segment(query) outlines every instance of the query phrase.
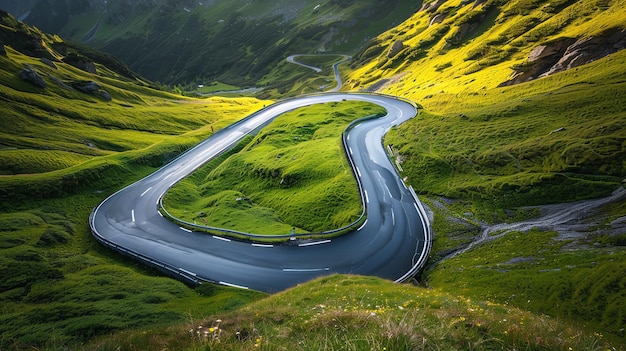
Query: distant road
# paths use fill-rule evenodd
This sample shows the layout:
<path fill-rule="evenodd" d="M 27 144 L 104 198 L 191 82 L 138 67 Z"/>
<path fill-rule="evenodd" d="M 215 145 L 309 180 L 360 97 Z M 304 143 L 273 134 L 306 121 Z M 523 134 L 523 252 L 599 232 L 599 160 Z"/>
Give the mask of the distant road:
<path fill-rule="evenodd" d="M 95 237 L 101 242 L 115 250 L 133 257 L 170 275 L 189 282 L 205 281 L 268 292 L 280 291 L 322 275 L 337 273 L 372 275 L 396 281 L 405 281 L 425 264 L 431 246 L 431 237 L 429 223 L 417 198 L 403 183 L 384 150 L 381 139 L 389 129 L 415 116 L 417 111 L 412 104 L 389 96 L 363 94 L 329 93 L 296 98 L 276 103 L 212 135 L 204 141 L 154 173 L 108 197 L 91 213 L 90 226 Z M 269 244 L 235 241 L 230 239 L 192 231 L 180 227 L 163 217 L 157 210 L 157 205 L 168 189 L 209 160 L 217 156 L 254 131 L 286 112 L 303 106 L 345 100 L 369 101 L 383 107 L 389 112 L 386 116 L 365 121 L 350 128 L 346 138 L 347 152 L 353 164 L 355 176 L 359 177 L 363 186 L 363 199 L 366 206 L 367 220 L 361 228 L 337 238 L 313 241 L 293 241 L 283 244 Z"/>
<path fill-rule="evenodd" d="M 343 84 L 339 71 L 338 66 L 342 63 L 346 61 L 351 59 L 351 56 L 334 54 L 328 54 L 335 56 L 342 56 L 344 59 L 334 64 L 333 63 L 333 68 L 335 80 L 337 84 L 334 88 L 327 92 L 337 92 L 342 88 Z M 286 60 L 291 63 L 305 67 L 313 70 L 318 73 L 322 71 L 321 68 L 305 64 L 301 62 L 296 61 L 297 57 L 308 56 L 319 56 L 322 54 L 313 55 L 299 54 L 289 56 Z"/>

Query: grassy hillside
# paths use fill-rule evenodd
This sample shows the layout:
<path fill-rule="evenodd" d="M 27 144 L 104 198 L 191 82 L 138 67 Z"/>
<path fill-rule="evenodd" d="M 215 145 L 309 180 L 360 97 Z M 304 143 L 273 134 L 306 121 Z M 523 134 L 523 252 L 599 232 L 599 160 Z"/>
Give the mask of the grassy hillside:
<path fill-rule="evenodd" d="M 0 55 L 1 166 L 0 187 L 0 349 L 259 349 L 519 349 L 580 349 L 603 350 L 624 348 L 624 231 L 610 232 L 624 220 L 624 200 L 603 207 L 594 222 L 575 237 L 544 228 L 493 234 L 494 239 L 441 262 L 442 258 L 474 242 L 489 222 L 514 221 L 539 215 L 540 209 L 517 206 L 607 195 L 624 180 L 624 59 L 623 51 L 580 67 L 526 83 L 500 88 L 516 68 L 527 68 L 529 53 L 538 45 L 566 36 L 576 38 L 624 26 L 625 11 L 619 1 L 488 1 L 474 8 L 474 2 L 449 0 L 435 10 L 420 11 L 398 27 L 377 37 L 355 58 L 349 80 L 350 88 L 376 90 L 411 97 L 426 108 L 418 118 L 392 131 L 387 140 L 399 154 L 407 181 L 424 194 L 435 214 L 434 262 L 421 277 L 428 290 L 371 278 L 334 276 L 311 282 L 268 298 L 258 293 L 208 285 L 192 289 L 109 251 L 92 240 L 86 220 L 91 209 L 109 194 L 151 172 L 210 133 L 210 126 L 221 127 L 268 103 L 252 99 L 190 99 L 151 89 L 150 83 L 119 68 L 119 64 L 80 49 L 4 18 L 0 29 L 7 56 Z M 59 61 L 73 51 L 95 63 L 95 75 Z M 43 89 L 18 77 L 26 62 L 45 80 Z M 94 81 L 111 96 L 87 94 L 75 89 L 76 81 Z M 404 47 L 390 60 L 387 50 L 400 39 Z M 52 60 L 56 69 L 41 61 L 41 56 Z M 460 30 L 464 23 L 474 24 L 471 31 Z M 6 40 L 23 34 L 30 40 Z M 429 24 L 439 13 L 441 22 Z"/>
<path fill-rule="evenodd" d="M 544 315 L 536 315 L 523 310 L 489 301 L 468 299 L 439 289 L 433 290 L 406 285 L 398 285 L 376 278 L 344 276 L 332 276 L 315 280 L 251 304 L 232 313 L 219 313 L 209 318 L 196 320 L 166 329 L 154 329 L 139 333 L 123 333 L 86 345 L 85 350 L 158 350 L 164 347 L 189 350 L 433 350 L 621 350 L 624 346 L 601 335 Z"/>
<path fill-rule="evenodd" d="M 224 160 L 205 166 L 170 190 L 164 200 L 165 208 L 175 217 L 191 222 L 256 234 L 288 234 L 294 226 L 298 232 L 319 232 L 345 227 L 358 219 L 362 211 L 357 185 L 343 148 L 341 134 L 349 123 L 359 118 L 384 114 L 385 110 L 376 105 L 360 102 L 342 102 L 316 105 L 297 109 L 281 116 L 266 127 L 256 136 L 241 146 L 242 150 Z"/>
<path fill-rule="evenodd" d="M 610 28 L 626 28 L 626 13 L 620 1 L 561 1 L 557 2 L 527 1 L 506 2 L 488 1 L 476 6 L 473 2 L 446 1 L 435 11 L 421 10 L 400 26 L 379 36 L 356 58 L 347 84 L 356 89 L 365 89 L 396 94 L 418 101 L 426 109 L 417 120 L 409 122 L 389 135 L 387 142 L 396 145 L 410 183 L 425 193 L 478 200 L 506 207 L 521 205 L 568 201 L 605 195 L 616 189 L 626 174 L 623 143 L 626 112 L 625 54 L 620 52 L 568 71 L 522 84 L 499 88 L 515 72 L 512 68 L 527 65 L 530 52 L 538 46 L 568 37 L 575 39 L 600 35 Z M 399 40 L 404 46 L 393 58 L 389 58 L 390 47 Z M 475 22 L 469 31 L 463 26 Z M 602 51 L 601 45 L 594 50 Z"/>
<path fill-rule="evenodd" d="M 186 83 L 207 84 L 216 81 L 241 86 L 254 86 L 265 76 L 265 85 L 282 85 L 286 76 L 270 72 L 290 54 L 326 52 L 347 53 L 356 51 L 363 42 L 407 18 L 420 5 L 408 0 L 364 1 L 343 0 L 255 1 L 242 0 L 197 2 L 193 1 L 111 2 L 104 5 L 73 4 L 70 11 L 65 0 L 57 0 L 41 4 L 33 10 L 26 21 L 67 38 L 83 42 L 117 56 L 133 69 L 151 79 L 170 84 Z M 310 76 L 310 72 L 290 71 L 291 74 Z"/>
<path fill-rule="evenodd" d="M 481 238 L 481 233 L 493 223 L 512 222 L 539 216 L 542 208 L 527 208 L 523 206 L 565 202 L 606 196 L 621 186 L 626 175 L 625 153 L 626 113 L 626 54 L 623 50 L 569 70 L 526 82 L 504 86 L 515 74 L 521 75 L 533 65 L 529 58 L 537 46 L 607 35 L 626 28 L 626 12 L 621 1 L 488 1 L 484 2 L 442 1 L 427 5 L 404 23 L 373 40 L 353 61 L 347 84 L 352 88 L 400 95 L 418 101 L 424 108 L 417 118 L 390 132 L 384 143 L 392 145 L 403 168 L 402 174 L 427 200 L 434 212 L 435 238 L 432 264 L 422 277 L 429 286 L 461 292 L 468 297 L 499 302 L 584 323 L 600 333 L 610 333 L 624 339 L 623 317 L 626 313 L 623 304 L 624 229 L 619 224 L 626 214 L 623 199 L 580 217 L 572 217 L 568 226 L 536 225 L 534 229 L 490 234 L 495 238 L 464 253 L 460 250 Z M 391 46 L 401 41 L 400 50 L 390 56 Z M 593 49 L 600 53 L 605 48 L 599 44 Z M 443 258 L 455 252 L 459 254 L 449 259 Z"/>
<path fill-rule="evenodd" d="M 115 66 L 113 61 L 94 62 L 97 73 L 89 73 L 61 61 L 70 53 L 57 51 L 66 47 L 60 38 L 45 35 L 36 29 L 24 26 L 5 14 L 0 25 L 0 36 L 6 54 L 0 56 L 0 243 L 0 349 L 59 348 L 118 330 L 181 322 L 234 308 L 264 295 L 223 288 L 193 290 L 181 283 L 161 276 L 102 247 L 92 239 L 87 222 L 90 211 L 109 194 L 151 172 L 211 133 L 211 126 L 217 129 L 231 123 L 267 103 L 253 99 L 234 99 L 216 98 L 193 100 L 150 88 L 150 83 L 112 70 L 103 64 Z M 94 81 L 111 96 L 110 102 L 98 95 L 81 92 L 73 86 L 78 81 Z M 45 88 L 21 79 L 19 74 L 28 65 L 45 83 Z"/>

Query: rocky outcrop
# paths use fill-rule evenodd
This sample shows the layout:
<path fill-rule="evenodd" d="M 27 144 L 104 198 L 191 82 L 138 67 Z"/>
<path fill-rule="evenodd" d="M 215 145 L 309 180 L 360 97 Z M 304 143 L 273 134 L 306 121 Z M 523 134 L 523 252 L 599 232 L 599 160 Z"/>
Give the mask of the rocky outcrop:
<path fill-rule="evenodd" d="M 474 5 L 473 3 L 472 8 L 476 8 L 486 3 L 488 1 L 486 0 L 475 0 Z"/>
<path fill-rule="evenodd" d="M 430 21 L 429 22 L 429 26 L 431 26 L 437 23 L 441 23 L 447 16 L 448 15 L 444 13 L 440 13 L 431 17 Z"/>
<path fill-rule="evenodd" d="M 111 101 L 112 99 L 111 95 L 107 92 L 97 83 L 93 81 L 76 81 L 71 84 L 74 88 L 85 93 L 97 96 L 101 98 L 106 101 Z"/>
<path fill-rule="evenodd" d="M 95 65 L 92 61 L 83 56 L 74 53 L 70 53 L 62 59 L 62 61 L 84 71 L 90 73 L 95 74 L 97 73 Z"/>
<path fill-rule="evenodd" d="M 46 58 L 41 58 L 41 62 L 50 67 L 56 70 L 57 68 L 57 67 L 50 59 Z"/>
<path fill-rule="evenodd" d="M 392 58 L 398 54 L 403 48 L 404 50 L 404 44 L 402 40 L 397 40 L 391 46 L 387 55 L 388 58 Z"/>
<path fill-rule="evenodd" d="M 626 47 L 626 28 L 612 33 L 604 33 L 598 36 L 580 39 L 568 47 L 562 57 L 546 72 L 540 76 L 545 76 L 576 67 L 586 64 L 623 49 Z"/>
<path fill-rule="evenodd" d="M 526 62 L 513 67 L 515 72 L 510 80 L 504 82 L 499 86 L 505 86 L 517 84 L 553 74 L 589 63 L 626 48 L 626 29 L 613 28 L 605 31 L 595 36 L 577 39 L 573 38 L 563 38 L 535 47 L 530 53 Z"/>
<path fill-rule="evenodd" d="M 97 83 L 93 81 L 77 81 L 72 83 L 72 86 L 78 90 L 89 94 L 93 93 L 101 89 L 101 86 Z"/>
<path fill-rule="evenodd" d="M 42 77 L 30 66 L 25 64 L 25 68 L 19 72 L 19 77 L 24 80 L 28 82 L 41 88 L 46 88 L 46 83 Z"/>
<path fill-rule="evenodd" d="M 440 7 L 442 5 L 447 1 L 445 0 L 436 0 L 434 1 L 429 3 L 423 4 L 421 8 L 420 7 L 420 11 L 425 11 L 433 13 L 437 11 Z"/>

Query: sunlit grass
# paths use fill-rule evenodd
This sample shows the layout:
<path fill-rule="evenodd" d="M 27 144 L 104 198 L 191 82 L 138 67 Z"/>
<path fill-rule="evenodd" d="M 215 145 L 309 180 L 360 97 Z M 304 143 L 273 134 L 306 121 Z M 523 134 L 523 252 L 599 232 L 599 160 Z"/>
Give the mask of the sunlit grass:
<path fill-rule="evenodd" d="M 282 115 L 264 129 L 252 140 L 240 145 L 240 151 L 224 160 L 218 165 L 212 163 L 201 169 L 196 174 L 181 182 L 169 191 L 164 202 L 167 209 L 175 217 L 198 224 L 260 234 L 288 234 L 294 226 L 298 232 L 307 231 L 317 232 L 340 228 L 350 224 L 358 218 L 362 211 L 357 185 L 342 146 L 341 134 L 350 122 L 359 118 L 385 113 L 382 108 L 369 103 L 355 102 L 342 102 L 316 105 L 300 108 Z"/>
<path fill-rule="evenodd" d="M 284 350 L 382 350 L 525 349 L 534 350 L 603 349 L 620 348 L 620 344 L 604 339 L 603 335 L 579 328 L 549 317 L 537 315 L 502 304 L 460 297 L 439 289 L 434 290 L 395 284 L 376 278 L 344 276 L 332 276 L 318 279 L 251 304 L 233 313 L 219 313 L 205 319 L 196 320 L 167 329 L 150 330 L 143 333 L 122 333 L 86 346 L 87 350 L 113 350 L 117 347 L 130 350 L 155 349 L 163 346 L 191 350 Z"/>

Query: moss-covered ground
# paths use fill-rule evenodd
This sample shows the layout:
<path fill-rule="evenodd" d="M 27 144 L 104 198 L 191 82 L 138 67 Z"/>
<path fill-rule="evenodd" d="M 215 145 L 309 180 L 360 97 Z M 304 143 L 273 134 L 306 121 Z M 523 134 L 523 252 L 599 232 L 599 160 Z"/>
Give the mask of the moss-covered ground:
<path fill-rule="evenodd" d="M 254 138 L 243 143 L 240 151 L 216 164 L 210 163 L 171 189 L 164 199 L 165 208 L 177 218 L 209 226 L 259 234 L 288 234 L 294 226 L 297 232 L 320 232 L 344 227 L 357 220 L 362 211 L 357 185 L 343 148 L 341 134 L 348 124 L 359 118 L 385 114 L 384 108 L 368 103 L 347 101 L 308 106 L 283 114 L 262 130 Z"/>

